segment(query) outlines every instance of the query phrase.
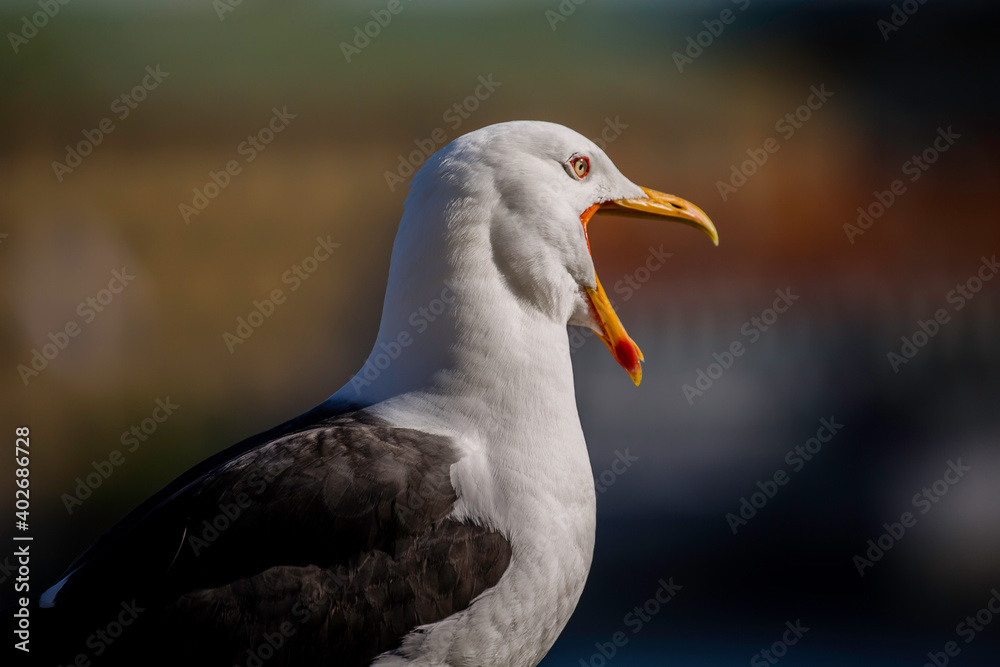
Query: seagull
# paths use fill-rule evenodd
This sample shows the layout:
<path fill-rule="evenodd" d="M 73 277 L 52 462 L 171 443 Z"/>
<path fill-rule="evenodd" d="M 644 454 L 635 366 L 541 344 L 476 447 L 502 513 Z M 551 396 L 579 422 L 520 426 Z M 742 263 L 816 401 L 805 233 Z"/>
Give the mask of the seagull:
<path fill-rule="evenodd" d="M 39 598 L 40 615 L 57 633 L 51 643 L 62 664 L 179 664 L 254 667 L 283 665 L 524 667 L 537 665 L 550 649 L 578 604 L 591 565 L 596 523 L 595 483 L 576 404 L 567 325 L 589 327 L 638 386 L 643 354 L 625 330 L 596 274 L 586 227 L 595 214 L 657 218 L 699 228 L 717 245 L 718 233 L 706 213 L 684 199 L 638 186 L 623 176 L 599 146 L 561 124 L 514 120 L 464 134 L 432 155 L 413 178 L 394 245 L 379 332 L 367 361 L 352 380 L 311 411 L 224 450 L 192 468 L 129 513 L 68 567 L 65 575 Z"/>

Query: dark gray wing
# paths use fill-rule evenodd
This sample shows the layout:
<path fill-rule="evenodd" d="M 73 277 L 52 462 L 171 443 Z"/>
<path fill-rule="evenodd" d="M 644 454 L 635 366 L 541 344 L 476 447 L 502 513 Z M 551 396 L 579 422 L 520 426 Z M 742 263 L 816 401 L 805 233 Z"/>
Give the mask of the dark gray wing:
<path fill-rule="evenodd" d="M 184 475 L 134 511 L 75 562 L 50 614 L 59 618 L 62 655 L 68 660 L 80 652 L 95 654 L 100 640 L 88 646 L 88 632 L 116 619 L 130 603 L 135 619 L 101 658 L 101 664 L 193 660 L 198 664 L 241 665 L 259 651 L 271 655 L 267 665 L 364 665 L 381 652 L 397 647 L 404 635 L 418 625 L 435 622 L 467 607 L 474 597 L 497 583 L 510 561 L 510 545 L 503 536 L 487 528 L 447 519 L 456 498 L 449 471 L 458 456 L 448 439 L 414 430 L 395 428 L 357 412 L 333 417 L 315 413 L 224 452 Z"/>

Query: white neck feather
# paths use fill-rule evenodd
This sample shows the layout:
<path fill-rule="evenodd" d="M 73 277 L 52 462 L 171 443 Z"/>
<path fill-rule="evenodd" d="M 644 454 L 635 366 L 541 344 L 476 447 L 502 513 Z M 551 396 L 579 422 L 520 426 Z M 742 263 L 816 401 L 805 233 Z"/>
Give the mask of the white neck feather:
<path fill-rule="evenodd" d="M 566 324 L 572 307 L 568 299 L 558 299 L 564 287 L 536 286 L 537 294 L 518 292 L 497 264 L 486 204 L 481 202 L 445 216 L 428 214 L 446 209 L 433 199 L 406 211 L 394 248 L 387 292 L 377 341 L 362 370 L 330 399 L 363 406 L 402 403 L 412 410 L 418 403 L 429 428 L 436 424 L 465 432 L 478 432 L 483 436 L 517 429 L 540 437 L 564 433 L 569 419 L 579 428 Z"/>

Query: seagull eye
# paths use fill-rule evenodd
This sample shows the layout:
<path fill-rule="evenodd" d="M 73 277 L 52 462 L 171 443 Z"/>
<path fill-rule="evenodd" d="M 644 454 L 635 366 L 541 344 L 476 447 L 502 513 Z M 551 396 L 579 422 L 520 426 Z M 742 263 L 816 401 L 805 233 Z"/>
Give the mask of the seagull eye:
<path fill-rule="evenodd" d="M 574 174 L 579 178 L 584 178 L 589 173 L 590 165 L 589 158 L 581 156 L 571 159 L 570 164 Z"/>

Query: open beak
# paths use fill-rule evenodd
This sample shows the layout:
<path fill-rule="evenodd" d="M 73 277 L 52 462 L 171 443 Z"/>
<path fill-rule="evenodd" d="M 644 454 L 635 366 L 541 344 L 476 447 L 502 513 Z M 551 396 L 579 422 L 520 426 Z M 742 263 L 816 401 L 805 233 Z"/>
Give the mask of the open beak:
<path fill-rule="evenodd" d="M 705 232 L 717 247 L 719 240 L 717 230 L 709 218 L 700 208 L 681 198 L 642 187 L 646 196 L 642 198 L 623 199 L 604 202 L 590 207 L 580 216 L 585 230 L 590 219 L 594 214 L 605 214 L 632 217 L 664 219 L 698 228 Z M 598 334 L 621 366 L 626 370 L 636 386 L 640 385 L 642 373 L 640 362 L 644 360 L 642 352 L 628 335 L 613 308 L 599 280 L 595 274 L 596 289 L 585 288 L 595 319 L 601 328 Z"/>

